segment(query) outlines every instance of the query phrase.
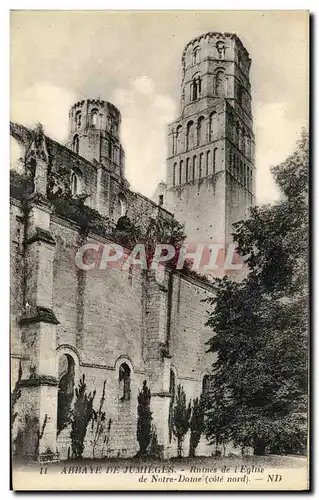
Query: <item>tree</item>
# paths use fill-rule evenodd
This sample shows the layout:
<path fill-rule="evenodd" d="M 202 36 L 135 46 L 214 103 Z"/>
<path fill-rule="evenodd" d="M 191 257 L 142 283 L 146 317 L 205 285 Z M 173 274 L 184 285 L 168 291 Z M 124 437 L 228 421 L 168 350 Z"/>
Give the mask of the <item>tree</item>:
<path fill-rule="evenodd" d="M 21 359 L 19 362 L 18 378 L 15 384 L 15 386 L 12 392 L 11 397 L 11 431 L 12 429 L 15 421 L 18 415 L 18 414 L 15 410 L 16 405 L 21 396 L 21 389 L 20 384 L 22 377 L 22 372 Z"/>
<path fill-rule="evenodd" d="M 140 448 L 139 455 L 145 456 L 151 440 L 152 428 L 152 413 L 150 409 L 151 394 L 150 390 L 147 386 L 146 380 L 144 380 L 142 390 L 138 394 L 138 406 L 137 410 L 138 414 L 137 427 L 137 439 L 139 443 Z"/>
<path fill-rule="evenodd" d="M 93 458 L 95 458 L 95 452 L 96 448 L 100 441 L 106 429 L 106 414 L 103 410 L 105 399 L 105 393 L 106 379 L 103 384 L 102 394 L 101 396 L 98 410 L 93 409 L 92 416 L 92 422 L 91 429 L 93 434 L 93 438 L 91 441 Z M 106 435 L 105 435 L 103 445 L 106 441 Z"/>
<path fill-rule="evenodd" d="M 214 386 L 211 395 L 207 423 L 207 437 L 223 435 L 240 446 L 253 446 L 256 454 L 264 454 L 268 449 L 283 453 L 304 451 L 306 442 L 307 400 L 308 303 L 308 190 L 308 136 L 303 133 L 295 152 L 281 164 L 273 168 L 272 172 L 282 193 L 282 199 L 275 204 L 251 208 L 250 219 L 235 223 L 233 236 L 238 246 L 237 251 L 243 257 L 249 272 L 241 282 L 232 281 L 229 277 L 213 280 L 214 296 L 208 299 L 208 303 L 212 306 L 207 324 L 214 330 L 215 334 L 208 342 L 208 352 L 217 353 L 217 361 L 213 364 Z"/>
<path fill-rule="evenodd" d="M 174 435 L 177 439 L 177 445 L 178 457 L 182 457 L 182 448 L 184 439 L 187 432 L 189 428 L 191 412 L 191 403 L 186 404 L 186 395 L 183 388 L 180 383 L 177 387 L 176 398 L 172 413 L 172 431 Z"/>
<path fill-rule="evenodd" d="M 198 399 L 198 397 L 193 400 L 192 408 L 192 412 L 190 422 L 190 436 L 189 457 L 195 457 L 195 453 L 201 437 L 202 433 L 204 429 L 204 399 L 202 395 Z"/>
<path fill-rule="evenodd" d="M 79 386 L 75 390 L 75 395 L 76 397 L 73 409 L 71 415 L 71 423 L 72 427 L 71 432 L 71 437 L 73 458 L 77 459 L 82 458 L 84 447 L 84 442 L 88 425 L 93 416 L 93 403 L 96 391 L 92 393 L 87 394 L 86 390 L 85 375 L 83 374 L 79 382 Z"/>

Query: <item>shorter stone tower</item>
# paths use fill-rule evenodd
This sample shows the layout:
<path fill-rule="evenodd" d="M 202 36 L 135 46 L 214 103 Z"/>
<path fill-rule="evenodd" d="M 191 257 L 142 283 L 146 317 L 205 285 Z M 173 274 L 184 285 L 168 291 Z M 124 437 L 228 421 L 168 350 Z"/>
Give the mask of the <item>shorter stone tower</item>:
<path fill-rule="evenodd" d="M 112 104 L 106 101 L 98 99 L 89 99 L 80 101 L 74 104 L 70 110 L 69 115 L 69 134 L 68 147 L 81 156 L 91 162 L 95 160 L 119 176 L 124 177 L 124 166 L 125 162 L 124 153 L 119 136 L 121 120 L 121 115 L 118 109 Z"/>

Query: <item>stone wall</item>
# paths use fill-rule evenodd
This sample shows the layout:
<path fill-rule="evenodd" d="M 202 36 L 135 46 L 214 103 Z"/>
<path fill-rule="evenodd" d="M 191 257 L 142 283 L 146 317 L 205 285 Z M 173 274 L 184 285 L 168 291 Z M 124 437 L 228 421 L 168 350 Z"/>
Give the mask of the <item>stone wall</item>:
<path fill-rule="evenodd" d="M 109 443 L 98 442 L 94 451 L 95 456 L 133 456 L 138 448 L 136 436 L 137 408 L 137 394 L 146 378 L 153 394 L 152 403 L 155 424 L 163 427 L 157 431 L 162 443 L 168 434 L 169 372 L 171 367 L 176 373 L 176 382 L 183 384 L 189 399 L 198 396 L 201 390 L 202 376 L 210 366 L 212 360 L 205 353 L 205 342 L 211 332 L 204 327 L 206 306 L 201 301 L 209 292 L 207 286 L 199 284 L 194 280 L 177 274 L 171 275 L 171 287 L 167 287 L 169 276 L 165 274 L 162 284 L 151 276 L 147 279 L 137 268 L 130 272 L 119 268 L 82 272 L 76 267 L 74 259 L 77 248 L 84 242 L 75 223 L 51 215 L 50 231 L 56 243 L 53 264 L 53 310 L 59 323 L 56 327 L 57 346 L 56 355 L 56 366 L 58 371 L 59 358 L 64 354 L 71 356 L 75 366 L 75 384 L 84 373 L 88 392 L 96 391 L 94 409 L 98 408 L 104 381 L 106 379 L 106 399 L 104 407 L 107 420 L 112 419 Z M 24 378 L 28 377 L 31 353 L 19 339 L 19 321 L 23 300 L 23 288 L 19 285 L 23 280 L 22 267 L 13 269 L 12 292 L 15 298 L 12 310 L 13 340 L 12 385 L 16 382 L 20 358 L 23 364 Z M 119 366 L 124 361 L 131 367 L 131 397 L 129 401 L 121 401 L 123 387 L 119 380 Z M 60 458 L 66 458 L 71 451 L 70 429 L 66 428 L 59 434 L 57 441 L 57 448 Z M 12 208 L 13 245 L 12 262 L 19 258 L 16 224 L 20 224 L 21 210 L 14 202 Z M 89 424 L 86 438 L 84 456 L 92 456 L 94 435 Z M 23 424 L 23 413 L 30 389 L 26 390 L 17 409 L 19 415 L 15 430 Z M 38 397 L 46 390 L 46 408 L 57 408 L 56 392 L 42 389 Z M 92 233 L 86 241 L 101 243 L 106 242 Z M 169 356 L 163 358 L 161 347 L 168 343 Z M 173 442 L 167 454 L 176 455 L 176 448 Z M 32 398 L 32 405 L 36 404 L 37 398 Z M 45 415 L 40 414 L 40 425 Z"/>

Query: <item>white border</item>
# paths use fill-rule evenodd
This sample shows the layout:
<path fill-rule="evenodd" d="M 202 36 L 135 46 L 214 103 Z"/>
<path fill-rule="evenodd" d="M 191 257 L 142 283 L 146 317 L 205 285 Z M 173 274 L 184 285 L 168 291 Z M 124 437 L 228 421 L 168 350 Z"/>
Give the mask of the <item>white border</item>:
<path fill-rule="evenodd" d="M 8 247 L 9 237 L 8 197 L 9 161 L 9 136 L 8 132 L 9 112 L 9 10 L 137 10 L 283 10 L 309 10 L 315 15 L 318 10 L 318 3 L 313 0 L 308 2 L 271 0 L 256 3 L 252 1 L 238 2 L 227 0 L 216 2 L 200 0 L 193 2 L 167 0 L 153 1 L 150 9 L 150 2 L 144 1 L 136 1 L 133 6 L 129 1 L 120 0 L 107 2 L 100 0 L 93 0 L 89 2 L 64 0 L 47 1 L 31 0 L 27 2 L 3 0 L 0 7 L 1 66 L 2 70 L 1 81 L 1 112 L 0 116 L 2 145 L 0 199 L 2 204 L 1 219 L 1 225 L 2 243 L 0 247 L 2 276 L 0 293 L 2 310 L 1 319 L 2 348 L 0 349 L 1 355 L 2 394 L 3 401 L 7 401 L 6 396 L 9 370 L 8 349 L 9 259 Z M 3 498 L 7 498 L 13 494 L 9 490 L 9 451 L 6 447 L 9 443 L 9 407 L 1 411 L 0 440 L 2 444 L 0 484 L 0 490 Z M 319 253 L 319 243 L 317 239 L 319 219 L 318 214 L 318 198 L 313 192 L 313 210 L 312 217 L 317 216 L 314 225 L 313 258 L 313 265 L 317 262 L 317 250 Z M 313 302 L 314 308 L 316 303 L 316 284 L 319 277 L 318 268 L 313 268 Z M 314 58 L 314 83 L 318 78 L 318 46 Z M 317 316 L 313 310 L 314 315 L 313 332 L 313 347 L 317 347 L 315 340 L 315 333 L 317 333 Z M 313 477 L 319 478 L 318 457 L 313 466 Z M 313 426 L 318 423 L 318 402 L 313 413 Z M 313 149 L 315 146 L 314 142 L 317 117 L 313 115 Z M 313 180 L 313 190 L 318 194 L 317 185 L 318 175 L 314 175 Z M 313 171 L 318 172 L 317 159 L 313 151 Z M 318 389 L 314 375 L 312 395 L 318 394 Z M 318 456 L 317 439 L 315 448 L 312 452 L 313 457 Z M 280 497 L 280 493 L 269 493 L 270 498 Z M 317 46 L 317 33 L 313 33 L 313 43 Z M 318 351 L 312 359 L 315 370 Z M 230 494 L 223 494 L 224 498 L 230 497 Z M 122 497 L 130 496 L 126 493 L 122 493 Z M 201 493 L 190 495 L 196 497 Z M 107 493 L 108 498 L 114 496 Z M 297 494 L 291 494 L 295 499 Z M 60 498 L 66 494 L 59 494 Z M 214 496 L 219 494 L 212 492 Z M 115 499 L 120 495 L 116 494 Z"/>

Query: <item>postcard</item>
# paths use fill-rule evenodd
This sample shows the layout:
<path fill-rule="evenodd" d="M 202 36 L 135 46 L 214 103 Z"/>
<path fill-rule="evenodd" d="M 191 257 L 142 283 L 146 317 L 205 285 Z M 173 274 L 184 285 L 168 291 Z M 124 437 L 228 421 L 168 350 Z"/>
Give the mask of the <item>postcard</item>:
<path fill-rule="evenodd" d="M 11 12 L 10 298 L 11 414 L 12 490 L 231 490 L 309 490 L 309 368 L 308 209 L 309 163 L 308 141 L 309 51 L 309 12 L 303 11 L 49 11 L 17 10 Z"/>

